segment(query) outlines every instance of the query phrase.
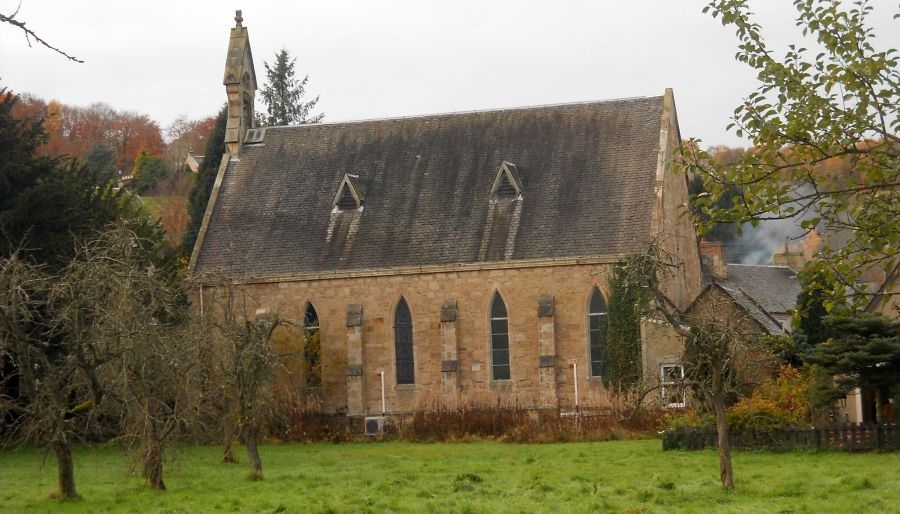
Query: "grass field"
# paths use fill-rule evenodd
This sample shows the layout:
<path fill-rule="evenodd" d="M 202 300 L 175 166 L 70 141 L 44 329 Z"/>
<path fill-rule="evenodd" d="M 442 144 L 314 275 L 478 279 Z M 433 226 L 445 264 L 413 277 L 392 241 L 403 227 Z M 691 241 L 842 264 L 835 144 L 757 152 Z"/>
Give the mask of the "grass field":
<path fill-rule="evenodd" d="M 150 213 L 157 217 L 161 217 L 163 215 L 163 211 L 167 205 L 176 199 L 181 200 L 181 197 L 153 196 L 145 196 L 140 196 L 140 200 L 144 207 L 150 211 Z"/>
<path fill-rule="evenodd" d="M 785 453 L 737 453 L 734 458 L 737 492 L 722 492 L 718 482 L 717 455 L 713 452 L 661 452 L 659 440 L 609 442 L 532 445 L 489 442 L 442 444 L 380 443 L 330 445 L 326 444 L 265 446 L 261 449 L 266 480 L 256 482 L 245 480 L 246 460 L 234 466 L 218 463 L 219 451 L 216 447 L 190 447 L 181 449 L 167 469 L 168 492 L 149 491 L 134 475 L 130 459 L 117 450 L 80 448 L 76 454 L 76 480 L 82 500 L 60 503 L 47 498 L 55 487 L 55 463 L 51 455 L 43 467 L 41 454 L 24 450 L 0 452 L 0 512 L 299 512 L 707 512 L 900 512 L 900 454 Z"/>

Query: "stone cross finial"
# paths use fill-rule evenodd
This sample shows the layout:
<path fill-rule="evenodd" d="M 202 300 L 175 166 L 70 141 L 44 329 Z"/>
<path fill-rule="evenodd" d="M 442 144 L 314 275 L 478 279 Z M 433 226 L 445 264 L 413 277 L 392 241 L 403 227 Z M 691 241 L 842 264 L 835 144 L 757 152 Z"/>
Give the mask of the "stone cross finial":
<path fill-rule="evenodd" d="M 234 19 L 236 23 L 236 27 L 241 27 L 242 25 L 243 18 L 242 17 L 242 11 L 240 10 L 236 10 L 235 13 L 235 17 Z"/>

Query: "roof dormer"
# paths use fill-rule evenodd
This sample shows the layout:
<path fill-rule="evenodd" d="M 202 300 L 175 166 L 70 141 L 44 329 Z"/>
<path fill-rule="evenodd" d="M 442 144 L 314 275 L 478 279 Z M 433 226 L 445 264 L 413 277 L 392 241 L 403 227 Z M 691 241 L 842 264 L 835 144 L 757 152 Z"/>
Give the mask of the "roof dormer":
<path fill-rule="evenodd" d="M 350 211 L 362 209 L 365 199 L 363 191 L 357 175 L 345 174 L 338 188 L 333 201 L 333 212 L 344 211 Z"/>
<path fill-rule="evenodd" d="M 491 201 L 510 201 L 522 198 L 522 182 L 517 171 L 516 165 L 504 160 L 501 164 L 492 186 L 491 195 Z"/>

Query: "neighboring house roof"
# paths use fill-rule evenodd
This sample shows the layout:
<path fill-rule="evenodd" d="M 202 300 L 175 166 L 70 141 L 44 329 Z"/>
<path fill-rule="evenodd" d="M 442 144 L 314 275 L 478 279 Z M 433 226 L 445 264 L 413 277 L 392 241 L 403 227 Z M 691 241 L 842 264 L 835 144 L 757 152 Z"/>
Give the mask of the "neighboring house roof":
<path fill-rule="evenodd" d="M 900 262 L 893 267 L 893 268 L 865 308 L 865 312 L 879 312 L 893 318 L 897 317 L 897 313 L 887 312 L 892 301 L 896 302 L 896 298 L 898 293 L 898 278 L 900 278 Z"/>
<path fill-rule="evenodd" d="M 185 163 L 189 168 L 192 172 L 197 173 L 201 164 L 203 163 L 204 156 L 195 155 L 189 152 L 186 158 Z"/>
<path fill-rule="evenodd" d="M 781 266 L 727 264 L 727 277 L 714 280 L 726 287 L 742 291 L 756 302 L 763 309 L 772 314 L 785 314 L 795 308 L 798 296 L 801 290 L 801 286 L 797 278 L 795 271 L 788 267 Z"/>
<path fill-rule="evenodd" d="M 244 145 L 239 158 L 232 158 L 219 176 L 220 185 L 196 262 L 196 270 L 221 269 L 233 275 L 260 277 L 334 271 L 529 259 L 613 256 L 642 250 L 650 236 L 663 104 L 663 96 L 597 102 L 366 121 L 265 128 L 262 143 Z M 505 160 L 521 183 L 521 195 L 512 200 L 492 197 L 492 187 Z M 334 200 L 346 176 L 353 177 L 352 187 L 365 198 L 357 210 L 341 209 Z"/>
<path fill-rule="evenodd" d="M 714 282 L 707 285 L 703 290 L 685 311 L 689 316 L 697 303 L 714 288 L 724 292 L 733 302 L 737 306 L 746 312 L 749 317 L 759 323 L 766 332 L 771 335 L 782 335 L 786 332 L 781 323 L 744 292 L 735 288 L 723 285 L 717 282 Z"/>
<path fill-rule="evenodd" d="M 723 285 L 717 284 L 724 291 L 754 319 L 758 322 L 772 335 L 780 335 L 786 332 L 780 321 L 773 316 L 771 312 L 763 308 L 753 297 L 742 290 Z"/>

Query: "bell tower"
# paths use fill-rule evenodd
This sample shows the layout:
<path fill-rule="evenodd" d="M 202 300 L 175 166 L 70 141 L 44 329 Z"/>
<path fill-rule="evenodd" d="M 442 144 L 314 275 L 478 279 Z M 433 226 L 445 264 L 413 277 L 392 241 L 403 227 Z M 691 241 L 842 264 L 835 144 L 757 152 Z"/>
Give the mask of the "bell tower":
<path fill-rule="evenodd" d="M 257 85 L 254 67 L 247 28 L 242 26 L 243 19 L 241 10 L 237 10 L 235 16 L 236 25 L 231 30 L 223 83 L 226 89 L 228 110 L 225 137 L 226 153 L 233 156 L 239 155 L 247 130 L 255 126 L 254 102 Z"/>

